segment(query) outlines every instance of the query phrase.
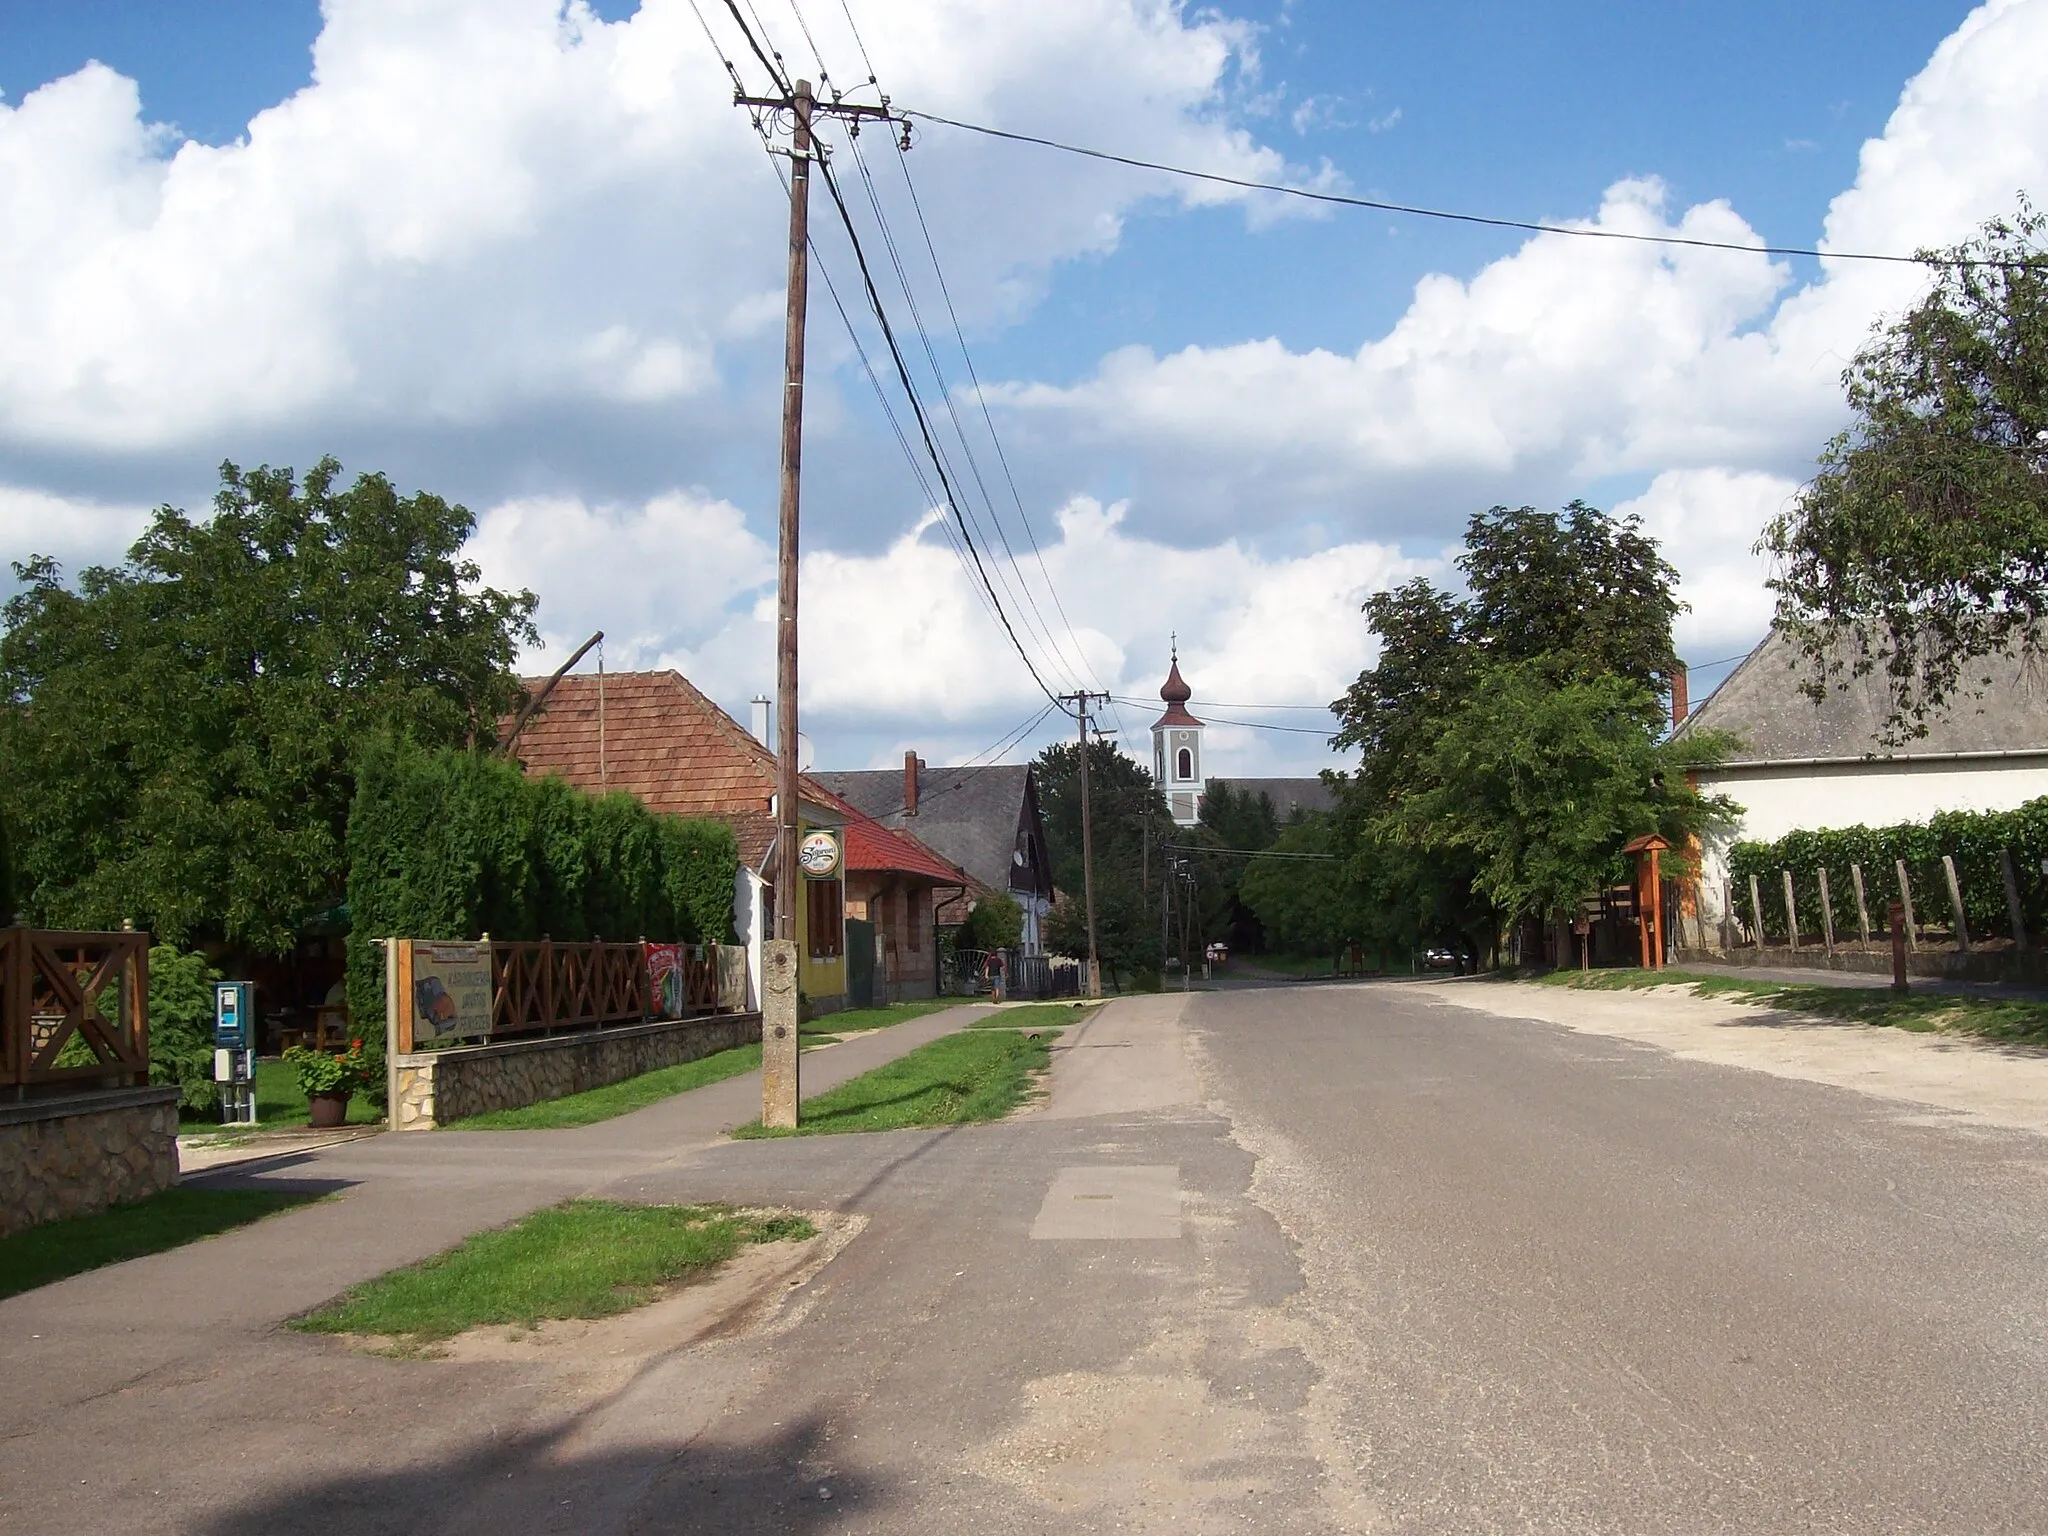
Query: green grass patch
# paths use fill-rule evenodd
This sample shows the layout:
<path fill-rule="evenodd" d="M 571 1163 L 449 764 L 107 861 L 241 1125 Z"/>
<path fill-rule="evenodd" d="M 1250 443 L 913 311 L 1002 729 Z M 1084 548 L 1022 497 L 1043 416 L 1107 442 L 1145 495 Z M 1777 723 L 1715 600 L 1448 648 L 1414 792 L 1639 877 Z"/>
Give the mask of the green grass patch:
<path fill-rule="evenodd" d="M 757 1040 L 675 1066 L 658 1069 L 614 1084 L 532 1105 L 482 1114 L 451 1123 L 446 1129 L 495 1131 L 561 1129 L 587 1125 L 639 1110 L 669 1097 L 758 1069 L 763 1049 Z"/>
<path fill-rule="evenodd" d="M 536 1326 L 544 1320 L 603 1318 L 654 1301 L 667 1286 L 702 1277 L 751 1243 L 807 1239 L 816 1229 L 803 1216 L 743 1213 L 716 1206 L 643 1206 L 581 1198 L 537 1212 L 510 1226 L 474 1235 L 452 1250 L 371 1280 L 291 1325 L 303 1331 L 391 1337 L 412 1348 L 449 1338 L 473 1327 L 492 1325 Z"/>
<path fill-rule="evenodd" d="M 990 1015 L 972 1020 L 967 1027 L 971 1029 L 1031 1029 L 1060 1028 L 1080 1024 L 1100 1009 L 1101 1003 L 1050 1002 L 1001 1008 Z"/>
<path fill-rule="evenodd" d="M 1927 990 L 1898 994 L 1885 987 L 1839 987 L 1678 970 L 1609 969 L 1587 972 L 1557 971 L 1542 979 L 1546 984 L 1602 991 L 1635 990 L 1670 985 L 1690 986 L 1700 997 L 1728 996 L 1770 1008 L 1833 1021 L 1896 1028 L 1925 1033 L 1945 1032 L 2003 1041 L 2048 1045 L 2048 1003 L 1971 997 Z"/>
<path fill-rule="evenodd" d="M 1334 974 L 1332 957 L 1326 956 L 1305 957 L 1274 954 L 1247 954 L 1233 957 L 1231 963 L 1225 969 L 1225 975 L 1234 970 L 1244 973 L 1265 972 L 1301 978 L 1328 977 Z"/>
<path fill-rule="evenodd" d="M 800 1035 L 829 1035 L 839 1037 L 886 1027 L 962 1005 L 964 999 L 948 997 L 907 1002 L 865 1009 L 846 1010 L 816 1017 L 800 1027 Z"/>
<path fill-rule="evenodd" d="M 803 1102 L 798 1130 L 767 1129 L 755 1122 L 733 1131 L 735 1137 L 750 1138 L 874 1131 L 989 1121 L 1001 1118 L 1026 1100 L 1035 1075 L 1049 1066 L 1049 1033 L 991 1029 L 985 1032 L 964 1031 L 938 1039 L 893 1062 Z"/>
<path fill-rule="evenodd" d="M 100 1213 L 51 1222 L 0 1238 L 0 1298 L 18 1294 L 75 1274 L 173 1248 L 238 1227 L 318 1197 L 309 1193 L 260 1190 L 223 1190 L 180 1186 Z"/>

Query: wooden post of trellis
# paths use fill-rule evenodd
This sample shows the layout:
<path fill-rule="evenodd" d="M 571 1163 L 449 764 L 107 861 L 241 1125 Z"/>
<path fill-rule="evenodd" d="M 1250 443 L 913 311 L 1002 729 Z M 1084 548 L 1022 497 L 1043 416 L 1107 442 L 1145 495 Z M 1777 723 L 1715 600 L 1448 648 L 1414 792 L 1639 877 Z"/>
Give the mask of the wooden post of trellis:
<path fill-rule="evenodd" d="M 1857 906 L 1861 946 L 1867 949 L 1870 943 L 1871 929 L 1863 876 L 1860 863 L 1851 863 L 1852 882 Z"/>
<path fill-rule="evenodd" d="M 1789 870 L 1781 870 L 1783 891 L 1788 920 L 1788 943 L 1793 954 L 1800 953 L 1799 933 L 1797 920 L 1793 878 Z"/>
<path fill-rule="evenodd" d="M 1834 927 L 1830 889 L 1827 870 L 1823 865 L 1818 872 L 1819 891 L 1822 907 L 1824 944 L 1827 955 L 1832 959 L 1835 952 Z"/>
<path fill-rule="evenodd" d="M 1749 877 L 1749 892 L 1752 903 L 1752 913 L 1756 931 L 1755 946 L 1759 951 L 1765 947 L 1764 927 L 1760 901 L 1760 890 L 1758 878 L 1753 872 Z"/>
<path fill-rule="evenodd" d="M 1954 935 L 1958 951 L 1967 955 L 1970 951 L 1970 941 L 1958 877 L 1952 855 L 1943 854 L 1942 862 L 1946 883 L 1952 906 L 1954 922 Z"/>
<path fill-rule="evenodd" d="M 1896 872 L 1900 887 L 1904 937 L 1908 951 L 1917 952 L 1917 926 L 1914 914 L 1910 884 L 1905 861 L 1901 859 L 1895 861 Z"/>
<path fill-rule="evenodd" d="M 2023 907 L 2018 886 L 2015 865 L 2009 849 L 2002 848 L 2000 854 L 2001 870 L 2011 929 L 2015 949 L 2023 949 L 2027 943 L 2027 938 Z"/>

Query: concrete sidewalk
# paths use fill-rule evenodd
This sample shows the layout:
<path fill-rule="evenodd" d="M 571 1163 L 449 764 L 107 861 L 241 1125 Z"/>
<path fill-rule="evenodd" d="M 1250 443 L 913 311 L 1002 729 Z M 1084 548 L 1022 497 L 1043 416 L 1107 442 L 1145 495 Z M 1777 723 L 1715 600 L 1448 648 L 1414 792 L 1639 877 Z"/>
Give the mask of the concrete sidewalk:
<path fill-rule="evenodd" d="M 186 1247 L 89 1272 L 0 1302 L 0 1440 L 47 1425 L 78 1405 L 157 1376 L 215 1368 L 281 1322 L 372 1276 L 445 1250 L 474 1232 L 512 1221 L 536 1209 L 644 1174 L 722 1140 L 730 1129 L 759 1115 L 761 1078 L 754 1071 L 588 1127 L 550 1131 L 387 1134 L 201 1174 L 187 1181 L 199 1187 L 297 1189 L 337 1196 Z M 989 1010 L 969 1004 L 855 1037 L 802 1057 L 802 1091 L 813 1096 L 951 1032 Z"/>

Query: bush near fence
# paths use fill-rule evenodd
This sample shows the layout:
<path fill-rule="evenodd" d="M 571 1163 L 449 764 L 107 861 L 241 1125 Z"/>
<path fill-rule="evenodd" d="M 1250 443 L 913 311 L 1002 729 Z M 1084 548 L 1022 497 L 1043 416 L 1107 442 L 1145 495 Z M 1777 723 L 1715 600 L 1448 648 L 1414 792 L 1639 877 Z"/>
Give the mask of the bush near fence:
<path fill-rule="evenodd" d="M 583 940 L 728 942 L 738 848 L 727 823 L 655 814 L 625 792 L 591 797 L 558 778 L 529 778 L 514 764 L 472 753 L 428 750 L 381 739 L 361 752 L 348 831 L 350 934 L 347 952 L 350 1013 L 359 1021 L 381 1019 L 384 1009 L 383 955 L 375 940 L 391 936 L 428 939 Z"/>
<path fill-rule="evenodd" d="M 2004 812 L 1947 812 L 1920 823 L 1790 833 L 1773 843 L 1741 842 L 1729 851 L 1735 913 L 1746 923 L 1752 922 L 1748 881 L 1757 876 L 1766 939 L 1784 941 L 1787 927 L 1781 871 L 1792 871 L 1801 940 L 1819 938 L 1823 926 L 1818 871 L 1828 871 L 1837 942 L 1853 942 L 1858 934 L 1851 864 L 1862 866 L 1873 935 L 1884 930 L 1886 904 L 1899 899 L 1896 862 L 1905 861 L 1917 926 L 1947 931 L 1953 919 L 1942 856 L 1954 859 L 1971 939 L 2012 936 L 2001 863 L 2001 849 L 2011 853 L 2029 936 L 2048 935 L 2048 881 L 2042 875 L 2042 859 L 2048 856 L 2048 796 Z"/>

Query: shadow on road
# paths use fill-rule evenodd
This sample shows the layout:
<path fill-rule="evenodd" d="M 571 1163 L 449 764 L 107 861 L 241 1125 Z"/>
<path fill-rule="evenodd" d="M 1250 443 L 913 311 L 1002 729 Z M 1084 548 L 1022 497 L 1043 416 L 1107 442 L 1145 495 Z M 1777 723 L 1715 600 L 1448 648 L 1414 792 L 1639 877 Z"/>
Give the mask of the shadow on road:
<path fill-rule="evenodd" d="M 806 1417 L 759 1443 L 741 1446 L 694 1443 L 682 1450 L 653 1445 L 582 1456 L 562 1453 L 559 1434 L 500 1441 L 458 1459 L 380 1470 L 372 1468 L 258 1496 L 189 1529 L 211 1536 L 273 1536 L 285 1532 L 342 1536 L 399 1531 L 448 1533 L 661 1531 L 665 1533 L 804 1532 L 819 1530 L 855 1511 L 868 1514 L 891 1507 L 892 1490 L 872 1477 L 835 1472 L 824 1459 L 824 1422 Z"/>

